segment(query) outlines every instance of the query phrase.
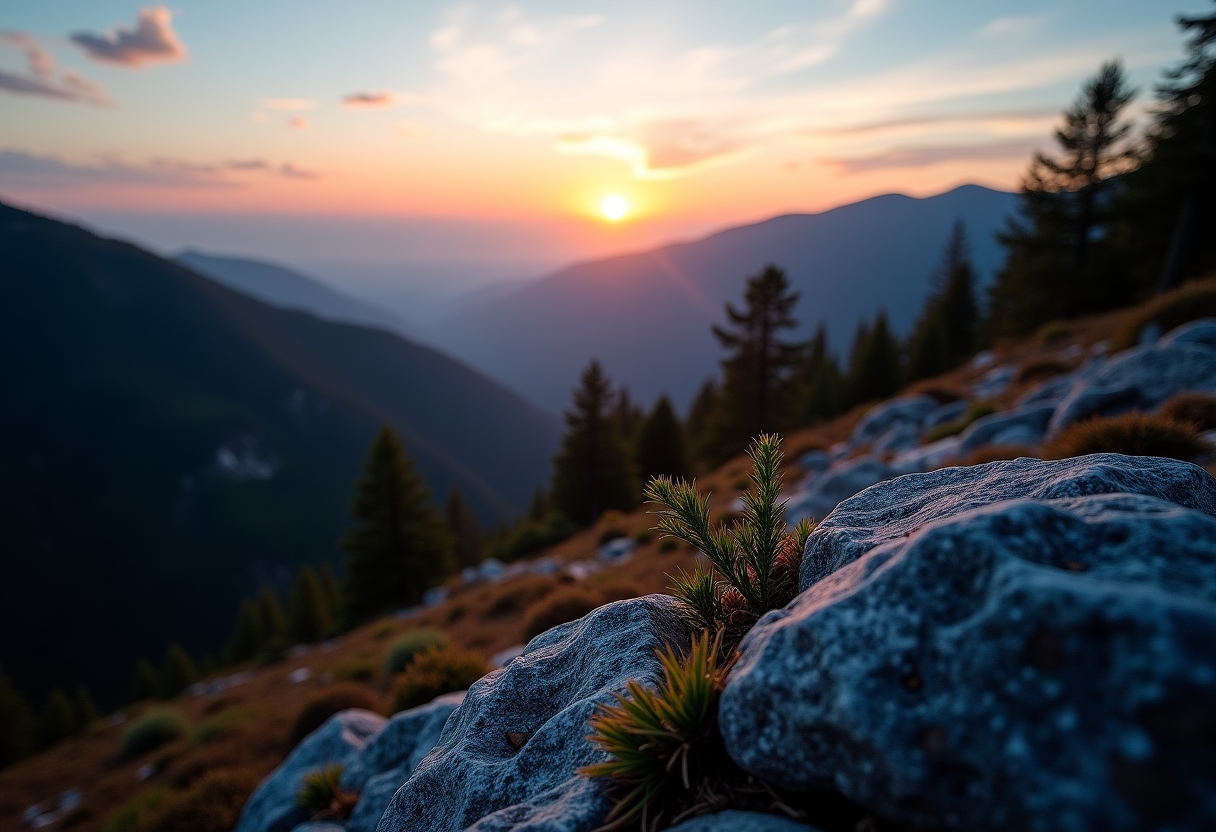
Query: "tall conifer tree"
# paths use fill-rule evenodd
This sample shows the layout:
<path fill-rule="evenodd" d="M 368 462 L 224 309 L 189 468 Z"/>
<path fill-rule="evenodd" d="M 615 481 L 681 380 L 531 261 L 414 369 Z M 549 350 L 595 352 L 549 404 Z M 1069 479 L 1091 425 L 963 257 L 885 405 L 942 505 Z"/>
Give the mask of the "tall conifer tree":
<path fill-rule="evenodd" d="M 232 662 L 241 662 L 255 657 L 263 650 L 265 638 L 257 605 L 250 598 L 244 598 L 239 607 L 236 624 L 225 651 L 228 660 Z"/>
<path fill-rule="evenodd" d="M 1007 252 L 1006 262 L 991 290 L 990 309 L 993 335 L 1025 333 L 1047 320 L 1070 317 L 1125 302 L 1126 289 L 1109 285 L 1113 271 L 1103 256 L 1106 246 L 1097 239 L 1110 220 L 1108 186 L 1110 178 L 1135 166 L 1135 157 L 1125 141 L 1129 128 L 1121 116 L 1134 93 L 1126 86 L 1120 63 L 1108 62 L 1087 82 L 1078 100 L 1064 113 L 1064 124 L 1055 134 L 1060 154 L 1058 158 L 1037 154 L 1021 189 L 1020 214 L 999 237 Z"/>
<path fill-rule="evenodd" d="M 689 476 L 689 471 L 683 432 L 669 399 L 662 395 L 640 428 L 636 442 L 635 463 L 643 485 L 656 476 L 667 476 L 673 478 L 685 478 Z"/>
<path fill-rule="evenodd" d="M 291 638 L 295 643 L 314 643 L 323 638 L 331 626 L 333 613 L 325 597 L 320 578 L 311 565 L 305 564 L 300 568 L 289 596 L 288 607 L 288 625 Z"/>
<path fill-rule="evenodd" d="M 445 509 L 445 519 L 454 543 L 454 554 L 457 565 L 463 567 L 473 566 L 480 562 L 483 544 L 483 537 L 476 517 L 464 499 L 459 489 L 453 488 L 449 493 Z"/>
<path fill-rule="evenodd" d="M 884 310 L 880 310 L 871 326 L 859 328 L 859 339 L 852 358 L 848 380 L 849 397 L 852 405 L 887 398 L 899 390 L 902 374 L 900 347 L 890 330 Z"/>
<path fill-rule="evenodd" d="M 14 687 L 10 677 L 0 668 L 0 769 L 24 758 L 34 750 L 35 742 L 35 724 L 28 703 L 22 694 Z"/>
<path fill-rule="evenodd" d="M 829 351 L 826 325 L 821 323 L 807 346 L 807 353 L 801 372 L 803 385 L 801 422 L 812 424 L 832 418 L 842 412 L 844 404 L 844 383 L 836 357 Z"/>
<path fill-rule="evenodd" d="M 452 568 L 451 539 L 442 521 L 430 503 L 428 490 L 406 455 L 401 441 L 390 427 L 383 427 L 374 439 L 351 508 L 355 524 L 339 544 L 347 553 L 344 592 L 344 615 L 351 624 L 418 602 L 427 588 L 439 582 Z"/>
<path fill-rule="evenodd" d="M 771 264 L 747 280 L 744 295 L 745 306 L 742 311 L 726 303 L 728 327 L 714 326 L 713 333 L 728 354 L 722 363 L 724 373 L 722 388 L 709 428 L 709 452 L 712 460 L 719 462 L 743 451 L 756 436 L 782 429 L 791 421 L 793 392 L 790 384 L 792 372 L 802 356 L 801 345 L 782 340 L 782 333 L 797 326 L 792 311 L 798 299 L 784 271 Z"/>
<path fill-rule="evenodd" d="M 160 677 L 151 663 L 145 658 L 141 658 L 137 663 L 133 676 L 132 687 L 132 700 L 138 702 L 159 696 L 161 686 Z"/>
<path fill-rule="evenodd" d="M 942 262 L 932 282 L 930 294 L 909 338 L 908 377 L 916 379 L 937 375 L 962 363 L 973 353 L 977 334 L 978 310 L 975 295 L 975 273 L 970 261 L 965 229 L 959 220 L 954 225 L 943 254 Z"/>
<path fill-rule="evenodd" d="M 173 644 L 168 648 L 164 665 L 160 675 L 160 696 L 164 699 L 170 699 L 177 695 L 198 679 L 197 670 L 191 658 L 184 648 L 178 644 Z"/>
<path fill-rule="evenodd" d="M 627 447 L 620 434 L 613 410 L 615 402 L 611 383 L 598 362 L 593 360 L 582 373 L 579 386 L 573 393 L 573 408 L 564 415 L 567 427 L 560 452 L 555 459 L 555 471 L 551 497 L 554 507 L 576 523 L 589 526 L 607 509 L 629 511 L 638 504 L 636 477 Z"/>

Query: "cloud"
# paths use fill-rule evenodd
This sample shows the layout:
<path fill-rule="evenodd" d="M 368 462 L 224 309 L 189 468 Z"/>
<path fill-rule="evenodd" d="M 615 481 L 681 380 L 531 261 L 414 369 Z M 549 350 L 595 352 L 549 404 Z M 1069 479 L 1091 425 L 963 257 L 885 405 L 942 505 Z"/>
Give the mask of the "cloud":
<path fill-rule="evenodd" d="M 1039 15 L 1015 16 L 1006 16 L 995 18 L 985 25 L 980 34 L 986 37 L 1026 36 L 1040 31 L 1052 16 L 1044 13 Z"/>
<path fill-rule="evenodd" d="M 146 164 L 130 164 L 114 158 L 102 159 L 93 165 L 67 162 L 56 156 L 32 154 L 16 150 L 0 150 L 0 183 L 9 187 L 26 187 L 40 189 L 68 189 L 91 185 L 186 188 L 243 188 L 242 174 L 257 173 L 289 179 L 310 180 L 319 178 L 319 174 L 302 169 L 289 162 L 276 165 L 261 159 L 232 160 L 220 163 L 195 163 L 178 160 L 158 159 Z"/>
<path fill-rule="evenodd" d="M 429 103 L 428 97 L 419 93 L 407 92 L 393 92 L 382 91 L 378 92 L 360 92 L 347 95 L 342 98 L 343 106 L 353 109 L 373 109 L 400 106 L 423 105 Z"/>
<path fill-rule="evenodd" d="M 309 111 L 316 108 L 316 102 L 310 99 L 286 97 L 284 98 L 271 98 L 263 100 L 263 105 L 269 109 L 280 111 Z"/>
<path fill-rule="evenodd" d="M 570 155 L 592 155 L 610 158 L 627 164 L 637 178 L 647 180 L 664 180 L 692 174 L 729 161 L 745 152 L 749 143 L 734 127 L 719 122 L 699 121 L 695 119 L 654 120 L 641 125 L 633 136 L 626 137 L 607 133 L 591 134 L 568 134 L 559 137 L 555 146 L 559 152 Z"/>
<path fill-rule="evenodd" d="M 1013 140 L 961 146 L 932 146 L 895 149 L 867 156 L 844 158 L 826 158 L 821 161 L 834 165 L 847 174 L 861 174 L 877 170 L 917 168 L 958 161 L 1026 159 L 1044 144 L 1044 139 L 1023 138 Z"/>
<path fill-rule="evenodd" d="M 152 62 L 175 62 L 187 58 L 186 49 L 172 28 L 172 13 L 166 6 L 148 6 L 139 11 L 134 30 L 120 26 L 101 35 L 85 32 L 79 32 L 72 35 L 71 40 L 95 60 L 133 68 Z"/>
<path fill-rule="evenodd" d="M 301 130 L 305 130 L 309 128 L 311 122 L 307 118 L 300 116 L 296 116 L 289 119 L 287 123 L 290 128 Z"/>
<path fill-rule="evenodd" d="M 0 33 L 0 41 L 11 44 L 25 52 L 28 65 L 26 73 L 13 73 L 0 70 L 0 89 L 16 94 L 44 97 L 70 102 L 85 103 L 101 106 L 112 106 L 103 86 L 89 81 L 71 68 L 57 73 L 55 59 L 40 47 L 36 39 L 26 33 L 10 31 Z"/>

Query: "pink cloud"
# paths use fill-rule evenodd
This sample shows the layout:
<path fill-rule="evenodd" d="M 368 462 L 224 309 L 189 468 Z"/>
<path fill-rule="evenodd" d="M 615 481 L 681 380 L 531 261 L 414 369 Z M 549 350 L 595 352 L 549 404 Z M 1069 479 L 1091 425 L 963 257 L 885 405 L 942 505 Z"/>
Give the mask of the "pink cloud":
<path fill-rule="evenodd" d="M 0 88 L 14 94 L 45 97 L 65 101 L 107 106 L 111 104 L 103 86 L 89 81 L 72 68 L 57 73 L 56 61 L 51 55 L 41 48 L 35 38 L 23 32 L 12 31 L 0 33 L 0 40 L 11 44 L 25 52 L 29 69 L 24 73 L 14 73 L 0 70 Z"/>
<path fill-rule="evenodd" d="M 150 62 L 172 62 L 183 60 L 187 55 L 186 49 L 172 28 L 172 13 L 166 6 L 151 6 L 140 9 L 134 29 L 118 27 L 101 35 L 85 32 L 79 32 L 72 35 L 70 39 L 95 60 L 134 68 Z"/>

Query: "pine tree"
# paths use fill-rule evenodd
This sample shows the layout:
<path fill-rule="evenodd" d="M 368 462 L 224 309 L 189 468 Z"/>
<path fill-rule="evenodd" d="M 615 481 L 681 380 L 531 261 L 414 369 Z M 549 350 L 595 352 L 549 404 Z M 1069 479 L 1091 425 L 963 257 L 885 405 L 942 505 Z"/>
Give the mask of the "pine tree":
<path fill-rule="evenodd" d="M 922 312 L 909 338 L 908 376 L 911 380 L 933 376 L 959 365 L 971 355 L 975 346 L 978 312 L 975 297 L 975 274 L 970 262 L 964 226 L 959 220 L 954 226 L 944 252 L 942 262 L 933 281 Z"/>
<path fill-rule="evenodd" d="M 197 671 L 191 658 L 184 648 L 178 644 L 173 644 L 168 648 L 164 664 L 160 676 L 160 698 L 165 699 L 171 699 L 179 694 L 197 680 Z"/>
<path fill-rule="evenodd" d="M 639 430 L 636 442 L 635 463 L 643 485 L 656 476 L 666 476 L 672 478 L 687 478 L 689 473 L 683 433 L 668 397 L 661 396 Z"/>
<path fill-rule="evenodd" d="M 1109 179 L 1133 167 L 1136 157 L 1125 145 L 1129 126 L 1120 117 L 1134 94 L 1126 87 L 1120 63 L 1108 62 L 1086 84 L 1079 99 L 1064 113 L 1064 124 L 1054 135 L 1062 155 L 1059 160 L 1037 154 L 1022 187 L 1018 219 L 1011 220 L 1000 238 L 1008 257 L 991 291 L 990 306 L 992 335 L 1021 334 L 1053 318 L 1067 318 L 1126 302 L 1127 289 L 1111 285 L 1105 245 L 1096 241 L 1110 221 L 1108 190 Z"/>
<path fill-rule="evenodd" d="M 238 663 L 255 657 L 260 654 L 264 646 L 265 640 L 261 620 L 257 606 L 251 599 L 246 598 L 242 600 L 238 613 L 236 624 L 225 650 L 228 661 Z"/>
<path fill-rule="evenodd" d="M 476 516 L 469 507 L 459 489 L 453 488 L 449 493 L 445 511 L 445 518 L 449 532 L 454 542 L 454 554 L 457 565 L 461 567 L 475 566 L 481 559 L 483 544 L 482 534 Z"/>
<path fill-rule="evenodd" d="M 350 625 L 405 606 L 419 603 L 425 590 L 442 580 L 452 569 L 452 542 L 442 521 L 430 503 L 430 494 L 396 434 L 390 427 L 383 427 L 374 439 L 350 510 L 356 523 L 339 544 L 348 553 L 343 590 L 344 616 Z"/>
<path fill-rule="evenodd" d="M 297 643 L 313 643 L 322 639 L 332 624 L 331 613 L 322 588 L 321 579 L 311 565 L 305 564 L 299 570 L 289 597 L 288 608 L 289 623 L 288 627 L 291 640 Z"/>
<path fill-rule="evenodd" d="M 1216 207 L 1216 13 L 1205 17 L 1177 17 L 1178 24 L 1188 36 L 1186 59 L 1166 73 L 1165 82 L 1158 87 L 1153 119 L 1146 132 L 1144 160 L 1140 167 L 1121 179 L 1123 188 L 1111 208 L 1118 218 L 1111 233 L 1116 262 L 1127 269 L 1129 280 L 1141 296 L 1153 291 L 1166 292 L 1190 278 L 1206 275 L 1216 269 Z"/>
<path fill-rule="evenodd" d="M 264 650 L 277 651 L 287 648 L 288 628 L 287 618 L 277 595 L 268 587 L 264 587 L 259 594 L 258 603 L 258 615 Z"/>
<path fill-rule="evenodd" d="M 770 264 L 760 272 L 748 279 L 744 293 L 745 309 L 739 310 L 729 303 L 725 306 L 730 329 L 715 325 L 712 330 L 720 345 L 730 353 L 722 362 L 724 374 L 721 394 L 710 422 L 708 448 L 710 458 L 718 463 L 742 451 L 755 436 L 785 428 L 791 422 L 791 375 L 802 354 L 802 346 L 781 340 L 781 332 L 797 325 L 791 314 L 799 295 L 792 291 L 784 270 Z"/>
<path fill-rule="evenodd" d="M 159 696 L 161 685 L 160 676 L 150 662 L 142 657 L 137 663 L 133 676 L 132 687 L 132 700 L 138 702 L 147 700 Z"/>
<path fill-rule="evenodd" d="M 327 607 L 329 620 L 331 621 L 331 631 L 339 624 L 343 607 L 341 593 L 341 585 L 330 563 L 324 563 L 320 569 L 319 576 L 322 591 Z"/>
<path fill-rule="evenodd" d="M 76 730 L 77 722 L 75 710 L 71 701 L 62 690 L 56 688 L 50 693 L 43 707 L 38 720 L 39 746 L 48 747 L 74 734 Z"/>
<path fill-rule="evenodd" d="M 75 729 L 77 733 L 84 731 L 99 718 L 99 712 L 91 693 L 86 685 L 81 685 L 77 687 L 74 701 Z"/>
<path fill-rule="evenodd" d="M 0 668 L 0 769 L 24 758 L 34 750 L 36 738 L 34 720 L 27 702 L 24 697 L 13 685 L 8 675 Z"/>
<path fill-rule="evenodd" d="M 627 387 L 622 386 L 617 392 L 613 415 L 618 434 L 626 444 L 632 444 L 646 416 L 644 411 L 631 397 Z"/>
<path fill-rule="evenodd" d="M 534 492 L 533 497 L 528 510 L 527 519 L 538 522 L 543 520 L 548 516 L 550 509 L 550 504 L 549 496 L 543 486 L 538 486 Z"/>
<path fill-rule="evenodd" d="M 573 408 L 565 414 L 567 429 L 559 452 L 555 459 L 555 470 L 551 496 L 553 506 L 571 520 L 583 526 L 593 524 L 603 511 L 615 509 L 629 512 L 638 502 L 635 473 L 625 444 L 618 432 L 617 420 L 613 416 L 614 397 L 611 384 L 599 363 L 593 360 L 582 373 L 579 386 L 573 393 Z"/>
<path fill-rule="evenodd" d="M 826 325 L 820 323 L 815 335 L 807 345 L 806 356 L 800 371 L 803 386 L 801 419 L 803 423 L 814 424 L 834 417 L 843 411 L 844 385 L 836 358 L 829 351 Z"/>
<path fill-rule="evenodd" d="M 856 404 L 888 398 L 898 391 L 902 375 L 899 344 L 891 333 L 887 321 L 885 311 L 880 309 L 872 326 L 859 328 L 859 334 L 863 335 L 855 347 L 847 384 L 851 403 Z"/>
<path fill-rule="evenodd" d="M 718 388 L 713 379 L 708 379 L 703 382 L 691 404 L 684 424 L 687 452 L 691 462 L 701 460 L 706 456 L 705 451 L 709 436 L 708 431 L 710 420 L 716 407 L 719 394 Z"/>

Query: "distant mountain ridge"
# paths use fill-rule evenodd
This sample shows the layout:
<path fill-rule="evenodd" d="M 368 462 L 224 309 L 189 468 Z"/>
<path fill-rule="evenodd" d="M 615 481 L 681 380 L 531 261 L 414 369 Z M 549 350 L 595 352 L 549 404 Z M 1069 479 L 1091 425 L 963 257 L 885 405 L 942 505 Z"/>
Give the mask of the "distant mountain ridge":
<path fill-rule="evenodd" d="M 577 264 L 533 282 L 494 302 L 470 307 L 428 333 L 430 340 L 555 412 L 565 407 L 580 370 L 594 356 L 601 360 L 610 374 L 646 402 L 665 392 L 683 407 L 704 379 L 715 372 L 720 353 L 709 326 L 722 320 L 724 302 L 739 303 L 745 279 L 771 262 L 786 269 L 802 298 L 795 312 L 804 336 L 825 320 L 835 349 L 845 350 L 859 321 L 885 308 L 896 332 L 907 332 L 920 309 L 952 224 L 960 218 L 966 224 L 974 261 L 982 277 L 988 277 L 1000 263 L 1002 253 L 992 235 L 1014 209 L 1017 195 L 969 184 L 927 199 L 888 194 L 821 213 L 787 215 L 648 251 Z"/>
<path fill-rule="evenodd" d="M 279 308 L 306 311 L 325 320 L 361 325 L 394 332 L 408 338 L 412 336 L 409 326 L 396 315 L 338 292 L 316 279 L 279 265 L 254 259 L 211 255 L 193 250 L 185 250 L 173 256 L 173 261 L 228 287 Z"/>
<path fill-rule="evenodd" d="M 168 641 L 180 641 L 196 654 L 215 651 L 229 630 L 239 598 L 266 584 L 283 589 L 300 563 L 338 560 L 337 541 L 349 523 L 347 508 L 371 438 L 383 423 L 396 427 L 438 501 L 457 485 L 484 520 L 521 514 L 536 487 L 546 481 L 559 434 L 557 421 L 503 387 L 458 362 L 387 332 L 321 320 L 311 314 L 274 308 L 124 242 L 101 238 L 83 229 L 0 204 L 0 354 L 5 406 L 0 411 L 0 531 L 6 572 L 0 596 L 0 662 L 36 700 L 51 686 L 88 682 L 105 703 L 125 693 L 134 661 L 140 654 L 159 660 Z"/>

